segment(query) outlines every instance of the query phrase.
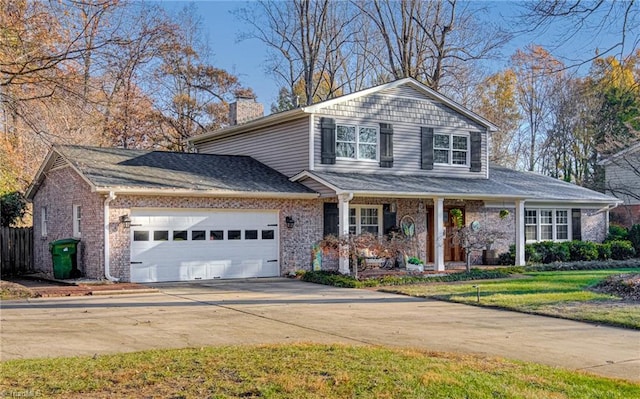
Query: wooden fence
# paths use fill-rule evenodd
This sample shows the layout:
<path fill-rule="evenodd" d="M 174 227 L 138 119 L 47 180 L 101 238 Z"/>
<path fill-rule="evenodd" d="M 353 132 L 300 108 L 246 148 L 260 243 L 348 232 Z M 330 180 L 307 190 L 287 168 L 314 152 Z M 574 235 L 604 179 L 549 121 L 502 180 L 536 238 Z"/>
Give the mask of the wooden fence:
<path fill-rule="evenodd" d="M 23 228 L 16 228 L 0 227 L 0 272 L 2 276 L 7 275 L 19 275 L 33 272 L 34 268 L 33 259 L 33 227 Z"/>

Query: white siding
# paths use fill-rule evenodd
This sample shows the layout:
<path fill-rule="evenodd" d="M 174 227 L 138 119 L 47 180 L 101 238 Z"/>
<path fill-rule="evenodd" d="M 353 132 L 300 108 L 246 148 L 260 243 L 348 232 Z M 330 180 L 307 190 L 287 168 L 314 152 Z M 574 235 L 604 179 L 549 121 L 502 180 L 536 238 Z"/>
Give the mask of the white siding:
<path fill-rule="evenodd" d="M 634 166 L 638 171 L 640 168 L 640 154 L 636 153 L 614 160 L 614 162 L 605 166 L 606 184 L 607 193 L 615 196 L 624 201 L 624 205 L 635 205 L 640 204 L 640 200 L 637 199 L 640 197 L 640 176 L 633 170 Z"/>
<path fill-rule="evenodd" d="M 218 139 L 213 139 L 196 145 L 198 152 L 203 153 L 225 155 L 244 155 L 249 156 L 288 176 L 292 176 L 308 168 L 309 161 L 308 134 L 309 119 L 305 117 L 294 121 Z"/>
<path fill-rule="evenodd" d="M 339 104 L 323 109 L 321 114 L 317 114 L 314 121 L 315 127 L 315 157 L 314 161 L 316 170 L 331 171 L 361 171 L 386 173 L 423 174 L 433 176 L 457 176 L 471 178 L 486 178 L 487 135 L 486 128 L 442 104 L 428 98 L 409 87 L 398 87 L 381 93 L 389 92 L 395 96 L 378 93 Z M 366 124 L 392 123 L 394 131 L 393 143 L 394 149 L 394 168 L 381 168 L 377 162 L 337 159 L 334 165 L 321 165 L 320 121 L 322 116 L 333 118 L 337 123 Z M 433 170 L 421 170 L 421 127 L 433 127 L 435 132 L 467 134 L 472 131 L 482 131 L 482 172 L 470 172 L 470 167 L 435 165 Z"/>

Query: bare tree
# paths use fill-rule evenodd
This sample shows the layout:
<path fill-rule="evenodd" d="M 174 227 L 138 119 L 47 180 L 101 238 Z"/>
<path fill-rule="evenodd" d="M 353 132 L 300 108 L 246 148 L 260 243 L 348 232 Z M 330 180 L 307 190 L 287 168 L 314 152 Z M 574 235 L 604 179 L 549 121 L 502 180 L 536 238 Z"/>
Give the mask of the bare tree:
<path fill-rule="evenodd" d="M 250 31 L 242 35 L 240 39 L 256 39 L 261 41 L 271 49 L 271 57 L 268 63 L 268 73 L 272 74 L 292 95 L 297 92 L 296 85 L 302 85 L 302 98 L 290 100 L 294 104 L 311 104 L 315 101 L 331 98 L 341 91 L 342 83 L 338 77 L 343 70 L 346 59 L 345 46 L 352 34 L 348 27 L 350 19 L 345 9 L 338 13 L 337 8 L 342 7 L 342 3 L 326 0 L 295 0 L 286 2 L 268 1 L 261 1 L 253 9 L 243 8 L 236 10 L 237 17 L 251 27 Z"/>
<path fill-rule="evenodd" d="M 618 40 L 606 48 L 602 48 L 585 58 L 567 61 L 566 68 L 585 64 L 605 55 L 615 55 L 619 60 L 623 60 L 627 55 L 635 52 L 640 42 L 640 7 L 638 2 L 634 0 L 611 0 L 607 1 L 599 0 L 538 0 L 522 3 L 523 10 L 519 26 L 529 27 L 528 31 L 543 33 L 551 31 L 556 24 L 561 26 L 554 38 L 555 47 L 548 47 L 553 50 L 567 43 L 574 43 L 576 38 L 582 33 L 594 37 L 607 33 L 616 35 Z"/>
<path fill-rule="evenodd" d="M 550 98 L 557 85 L 557 81 L 562 64 L 552 57 L 550 53 L 540 46 L 530 45 L 524 50 L 519 50 L 512 56 L 511 61 L 517 80 L 517 94 L 518 102 L 525 119 L 525 126 L 527 147 L 526 151 L 527 157 L 525 168 L 530 171 L 535 171 L 539 158 L 539 148 L 546 138 L 546 131 L 550 126 Z"/>
<path fill-rule="evenodd" d="M 485 22 L 481 24 L 476 18 L 476 14 L 481 13 L 481 9 L 472 9 L 455 0 L 439 1 L 410 0 L 398 2 L 390 0 L 356 1 L 357 8 L 374 24 L 383 45 L 384 51 L 371 55 L 384 67 L 392 78 L 412 77 L 423 82 L 431 88 L 449 93 L 457 91 L 462 94 L 461 88 L 468 84 L 461 79 L 472 76 L 470 69 L 476 61 L 492 58 L 497 55 L 497 50 L 510 39 L 510 35 L 490 23 Z M 374 51 L 378 52 L 378 48 L 374 46 Z"/>
<path fill-rule="evenodd" d="M 241 86 L 236 76 L 222 69 L 214 67 L 205 61 L 210 52 L 206 43 L 201 41 L 201 21 L 193 5 L 183 9 L 178 16 L 177 24 L 179 28 L 174 38 L 161 54 L 162 61 L 156 72 L 158 83 L 158 107 L 160 112 L 158 116 L 162 124 L 163 142 L 158 144 L 171 150 L 186 150 L 185 140 L 191 136 L 222 127 L 228 122 L 228 102 L 239 94 L 254 94 Z"/>

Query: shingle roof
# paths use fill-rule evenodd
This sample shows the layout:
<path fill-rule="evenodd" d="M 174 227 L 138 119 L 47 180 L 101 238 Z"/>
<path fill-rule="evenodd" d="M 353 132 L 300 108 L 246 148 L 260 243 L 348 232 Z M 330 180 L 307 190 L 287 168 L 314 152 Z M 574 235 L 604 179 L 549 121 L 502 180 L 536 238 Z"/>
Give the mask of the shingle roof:
<path fill-rule="evenodd" d="M 491 166 L 489 179 L 474 179 L 454 177 L 433 177 L 422 175 L 401 175 L 325 172 L 316 171 L 307 172 L 309 176 L 314 177 L 340 190 L 365 195 L 369 193 L 373 195 L 400 193 L 407 195 L 440 196 L 467 198 L 523 199 L 541 201 L 562 201 L 600 203 L 612 203 L 619 202 L 615 198 L 569 183 L 534 173 L 517 171 L 497 166 Z"/>
<path fill-rule="evenodd" d="M 121 189 L 166 190 L 221 192 L 271 193 L 294 194 L 312 194 L 313 191 L 299 183 L 292 182 L 284 175 L 248 156 L 215 155 L 172 152 L 74 146 L 57 146 L 53 149 L 70 163 L 90 182 L 98 189 Z"/>

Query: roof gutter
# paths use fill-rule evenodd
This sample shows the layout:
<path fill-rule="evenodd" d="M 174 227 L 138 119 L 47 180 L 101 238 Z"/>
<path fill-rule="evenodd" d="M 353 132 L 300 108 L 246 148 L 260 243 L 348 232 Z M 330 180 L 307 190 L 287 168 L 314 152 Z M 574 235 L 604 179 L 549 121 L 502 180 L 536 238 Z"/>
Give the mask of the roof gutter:
<path fill-rule="evenodd" d="M 608 212 L 614 209 L 620 205 L 620 203 L 615 203 L 612 205 L 610 204 L 602 208 L 597 210 L 594 214 L 599 214 L 603 212 Z"/>
<path fill-rule="evenodd" d="M 104 205 L 104 261 L 105 277 L 109 280 L 113 282 L 119 282 L 121 279 L 113 277 L 110 273 L 110 222 L 109 224 L 110 209 L 109 205 L 112 200 L 116 198 L 115 192 L 110 191 L 105 200 Z"/>
<path fill-rule="evenodd" d="M 137 189 L 117 188 L 118 195 L 147 195 L 170 196 L 205 197 L 236 198 L 251 198 L 290 199 L 314 199 L 320 196 L 318 193 L 294 193 L 272 192 L 223 191 L 215 191 L 179 189 L 168 189 L 164 190 L 148 189 Z M 107 194 L 113 192 L 114 188 L 106 187 L 97 187 L 94 192 Z"/>

